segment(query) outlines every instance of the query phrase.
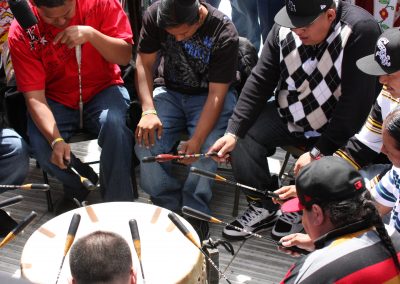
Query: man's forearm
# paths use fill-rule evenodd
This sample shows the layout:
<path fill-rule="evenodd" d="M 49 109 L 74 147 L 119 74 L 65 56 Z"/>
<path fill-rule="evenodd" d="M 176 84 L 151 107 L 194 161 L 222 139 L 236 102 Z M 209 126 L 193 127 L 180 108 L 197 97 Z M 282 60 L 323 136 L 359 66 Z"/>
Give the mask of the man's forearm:
<path fill-rule="evenodd" d="M 51 110 L 46 101 L 44 100 L 28 94 L 25 94 L 25 98 L 27 107 L 30 115 L 35 124 L 39 130 L 44 136 L 49 143 L 50 144 L 57 138 L 61 137 L 55 119 Z"/>

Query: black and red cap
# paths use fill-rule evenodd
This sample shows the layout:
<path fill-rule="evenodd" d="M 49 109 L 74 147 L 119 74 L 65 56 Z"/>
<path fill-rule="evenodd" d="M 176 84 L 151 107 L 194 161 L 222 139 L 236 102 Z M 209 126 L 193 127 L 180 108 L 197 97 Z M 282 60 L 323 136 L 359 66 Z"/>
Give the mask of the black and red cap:
<path fill-rule="evenodd" d="M 325 156 L 318 160 L 312 162 L 306 166 L 301 170 L 299 175 L 296 179 L 296 185 L 297 197 L 286 202 L 282 205 L 281 210 L 287 213 L 300 211 L 314 204 L 322 204 L 333 201 L 342 201 L 360 194 L 366 190 L 365 184 L 363 179 L 359 172 L 347 162 L 340 157 L 330 156 Z"/>

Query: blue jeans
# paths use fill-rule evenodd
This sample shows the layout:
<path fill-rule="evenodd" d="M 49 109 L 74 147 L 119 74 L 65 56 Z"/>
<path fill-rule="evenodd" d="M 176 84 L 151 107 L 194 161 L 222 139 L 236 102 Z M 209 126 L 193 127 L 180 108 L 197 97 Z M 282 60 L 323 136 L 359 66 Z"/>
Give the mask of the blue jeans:
<path fill-rule="evenodd" d="M 29 147 L 21 137 L 21 136 L 11 129 L 5 128 L 0 128 L 0 184 L 9 184 L 11 185 L 22 184 L 28 172 L 29 166 Z M 4 192 L 4 190 L 0 190 L 0 192 Z"/>
<path fill-rule="evenodd" d="M 212 192 L 211 188 L 213 181 L 209 179 L 192 174 L 189 174 L 185 181 L 181 182 L 177 177 L 173 176 L 171 162 L 163 163 L 141 163 L 140 168 L 142 189 L 150 195 L 154 204 L 168 209 L 177 212 L 181 211 L 182 206 L 188 206 L 209 214 L 210 212 L 208 205 L 212 196 Z M 135 150 L 137 155 L 140 160 L 146 156 L 152 156 L 164 153 L 170 153 L 177 141 L 179 141 L 183 132 L 188 132 L 190 137 L 194 134 L 195 129 L 207 98 L 207 94 L 201 95 L 187 95 L 169 90 L 164 87 L 159 87 L 154 90 L 153 95 L 157 113 L 163 125 L 163 133 L 161 139 L 156 141 L 155 145 L 149 149 L 135 144 Z M 236 102 L 235 92 L 230 90 L 226 96 L 224 105 L 219 118 L 214 128 L 209 134 L 201 148 L 201 152 L 205 153 L 214 142 L 223 135 L 226 129 L 228 121 L 231 115 Z M 192 166 L 208 171 L 215 172 L 217 169 L 217 163 L 210 158 L 198 159 Z"/>
<path fill-rule="evenodd" d="M 276 190 L 275 185 L 270 173 L 268 165 L 267 157 L 273 154 L 276 147 L 289 145 L 298 146 L 304 146 L 310 149 L 317 139 L 313 138 L 307 139 L 306 137 L 293 134 L 289 132 L 287 126 L 279 116 L 275 101 L 269 101 L 265 106 L 263 110 L 260 114 L 243 139 L 239 139 L 235 148 L 231 153 L 232 165 L 234 176 L 237 182 L 264 190 Z M 248 200 L 257 200 L 260 204 L 258 205 L 270 210 L 275 210 L 279 207 L 272 203 L 271 199 L 260 199 L 261 195 L 248 190 L 244 190 L 248 196 Z"/>
<path fill-rule="evenodd" d="M 209 4 L 218 9 L 220 4 L 221 0 L 206 0 L 205 2 L 209 3 Z"/>
<path fill-rule="evenodd" d="M 260 37 L 262 36 L 263 43 L 265 41 L 269 32 L 274 24 L 274 18 L 277 13 L 285 4 L 285 2 L 281 0 L 231 0 L 232 14 L 232 20 L 240 36 L 245 37 L 254 45 L 258 51 L 260 47 Z"/>
<path fill-rule="evenodd" d="M 133 201 L 132 185 L 130 177 L 131 162 L 133 147 L 133 133 L 126 125 L 126 115 L 129 103 L 129 95 L 126 89 L 121 86 L 111 86 L 96 94 L 92 100 L 84 104 L 83 119 L 85 129 L 98 136 L 98 144 L 102 149 L 100 159 L 100 182 L 104 201 Z M 81 200 L 85 198 L 87 193 L 82 187 L 79 177 L 68 170 L 63 170 L 51 163 L 50 159 L 52 150 L 49 144 L 34 123 L 30 116 L 28 122 L 28 132 L 34 155 L 44 170 L 62 182 L 64 186 L 64 193 L 65 197 L 70 199 L 75 197 Z M 67 107 L 50 99 L 46 99 L 49 105 L 55 118 L 59 130 L 62 137 L 67 141 L 75 132 L 79 130 L 79 110 Z"/>

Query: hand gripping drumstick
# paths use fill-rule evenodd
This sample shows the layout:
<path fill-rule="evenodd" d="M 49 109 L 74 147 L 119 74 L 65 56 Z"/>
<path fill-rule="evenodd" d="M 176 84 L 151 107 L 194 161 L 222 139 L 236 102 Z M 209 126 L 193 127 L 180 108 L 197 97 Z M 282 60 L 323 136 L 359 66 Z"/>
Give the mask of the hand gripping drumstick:
<path fill-rule="evenodd" d="M 190 154 L 180 155 L 164 154 L 160 154 L 156 156 L 152 156 L 144 157 L 141 161 L 145 163 L 156 162 L 167 162 L 167 161 L 184 159 L 195 158 L 208 157 L 217 156 L 217 152 L 214 152 L 210 153 L 204 153 Z"/>
<path fill-rule="evenodd" d="M 49 186 L 48 184 L 44 184 L 30 183 L 31 184 L 13 185 L 0 185 L 0 189 L 14 190 L 15 189 L 27 190 L 36 189 L 40 189 L 44 191 L 48 191 L 49 190 Z"/>
<path fill-rule="evenodd" d="M 240 231 L 242 231 L 256 237 L 261 238 L 270 243 L 275 244 L 282 247 L 287 250 L 289 250 L 302 254 L 307 254 L 310 252 L 308 251 L 300 248 L 296 246 L 288 247 L 283 246 L 281 242 L 276 242 L 267 238 L 263 236 L 246 230 L 223 221 L 204 213 L 189 207 L 185 206 L 182 209 L 183 214 L 187 215 L 194 218 L 208 222 L 221 224 L 219 223 L 221 223 Z"/>
<path fill-rule="evenodd" d="M 144 283 L 145 281 L 145 277 L 144 275 L 142 262 L 141 255 L 141 248 L 140 237 L 138 229 L 137 222 L 134 218 L 129 221 L 129 225 L 136 253 L 138 257 L 142 275 L 143 281 Z"/>
<path fill-rule="evenodd" d="M 75 213 L 72 218 L 70 223 L 65 244 L 63 257 L 59 269 L 56 281 L 55 283 L 57 284 L 60 276 L 65 258 L 69 250 L 70 249 L 75 238 L 76 233 L 80 222 L 81 217 L 79 213 Z"/>
<path fill-rule="evenodd" d="M 224 182 L 228 184 L 248 189 L 252 191 L 260 193 L 269 197 L 279 199 L 279 195 L 270 191 L 264 191 L 239 183 L 228 180 L 225 178 L 217 174 L 196 168 L 197 167 L 192 167 L 191 166 L 190 171 L 194 174 L 206 177 L 210 179 L 215 179 L 213 180 Z"/>
<path fill-rule="evenodd" d="M 64 159 L 64 164 L 70 169 L 79 177 L 82 184 L 86 189 L 90 191 L 95 190 L 98 188 L 87 178 L 79 174 L 77 170 L 73 167 L 70 161 Z"/>
<path fill-rule="evenodd" d="M 207 214 L 189 207 L 185 205 L 182 209 L 182 213 L 191 217 L 208 222 L 220 224 L 224 224 L 237 230 L 242 231 L 258 238 L 263 238 L 263 236 L 256 233 L 251 232 L 239 227 L 230 224 L 226 222 L 220 220 Z"/>
<path fill-rule="evenodd" d="M 192 234 L 174 213 L 170 212 L 168 215 L 169 218 L 175 225 L 184 235 L 187 239 L 191 241 L 202 253 L 207 259 L 210 263 L 218 272 L 227 282 L 227 283 L 231 284 L 231 283 L 227 278 L 225 275 L 216 265 L 211 259 L 204 251 L 201 247 L 196 241 Z"/>
<path fill-rule="evenodd" d="M 4 238 L 0 244 L 0 248 L 2 247 L 15 238 L 17 234 L 18 234 L 34 219 L 37 215 L 37 213 L 33 211 L 21 222 Z"/>

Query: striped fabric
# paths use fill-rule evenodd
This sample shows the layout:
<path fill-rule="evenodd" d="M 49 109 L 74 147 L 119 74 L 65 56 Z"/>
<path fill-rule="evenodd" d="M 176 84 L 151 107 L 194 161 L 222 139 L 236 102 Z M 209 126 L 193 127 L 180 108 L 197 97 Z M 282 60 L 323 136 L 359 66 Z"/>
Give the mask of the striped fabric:
<path fill-rule="evenodd" d="M 400 169 L 394 166 L 389 172 L 385 174 L 378 184 L 370 191 L 372 195 L 378 203 L 384 206 L 392 208 L 392 211 L 390 220 L 390 224 L 400 233 Z"/>
<path fill-rule="evenodd" d="M 370 229 L 342 236 L 330 242 L 323 248 L 315 251 L 299 260 L 289 271 L 281 283 L 361 283 L 365 284 L 374 283 L 399 283 L 400 277 L 389 253 L 382 244 L 377 234 L 374 230 Z M 391 238 L 400 257 L 400 235 L 391 227 L 386 227 Z"/>
<path fill-rule="evenodd" d="M 371 162 L 378 153 L 380 153 L 382 145 L 382 127 L 383 121 L 391 111 L 400 105 L 400 100 L 394 98 L 384 89 L 382 89 L 372 109 L 366 122 L 359 133 L 352 137 L 346 145 L 334 153 L 346 160 L 356 168 L 359 169 Z"/>

